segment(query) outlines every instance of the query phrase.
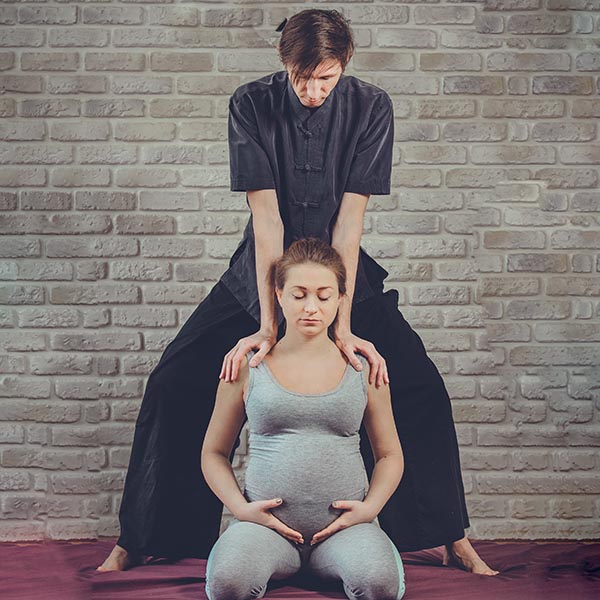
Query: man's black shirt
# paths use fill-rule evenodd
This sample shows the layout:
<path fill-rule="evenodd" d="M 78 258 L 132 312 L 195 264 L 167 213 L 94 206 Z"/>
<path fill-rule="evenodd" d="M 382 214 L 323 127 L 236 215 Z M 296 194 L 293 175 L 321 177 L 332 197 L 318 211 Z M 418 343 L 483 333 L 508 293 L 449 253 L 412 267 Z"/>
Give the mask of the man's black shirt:
<path fill-rule="evenodd" d="M 391 173 L 394 129 L 392 103 L 386 91 L 352 76 L 343 75 L 321 106 L 312 109 L 302 105 L 292 86 L 286 71 L 280 71 L 239 86 L 230 98 L 228 130 L 231 191 L 276 189 L 281 219 L 284 225 L 284 249 L 295 240 L 306 237 L 317 237 L 329 243 L 344 191 L 365 194 L 389 194 Z M 254 233 L 251 215 L 241 240 L 221 280 L 247 311 L 260 323 L 260 308 L 256 278 Z M 388 273 L 360 248 L 353 302 L 358 302 L 372 296 Z M 282 314 L 278 310 L 278 318 L 281 323 Z"/>

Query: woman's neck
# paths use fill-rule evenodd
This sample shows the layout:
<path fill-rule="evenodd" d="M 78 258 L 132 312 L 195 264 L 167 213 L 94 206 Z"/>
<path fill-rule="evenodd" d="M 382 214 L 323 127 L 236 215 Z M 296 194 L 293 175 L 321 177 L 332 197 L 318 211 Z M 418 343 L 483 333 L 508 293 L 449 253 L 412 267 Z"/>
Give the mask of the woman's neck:
<path fill-rule="evenodd" d="M 315 336 L 306 336 L 296 331 L 286 331 L 286 334 L 277 342 L 276 346 L 278 351 L 287 354 L 316 356 L 331 351 L 331 346 L 335 346 L 334 342 L 328 337 L 326 330 Z"/>

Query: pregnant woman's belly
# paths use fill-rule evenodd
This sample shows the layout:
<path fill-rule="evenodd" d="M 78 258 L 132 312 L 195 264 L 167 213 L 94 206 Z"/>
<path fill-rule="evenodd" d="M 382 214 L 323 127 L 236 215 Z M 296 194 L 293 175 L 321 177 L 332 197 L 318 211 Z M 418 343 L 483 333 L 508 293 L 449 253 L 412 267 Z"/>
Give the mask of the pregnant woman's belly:
<path fill-rule="evenodd" d="M 246 472 L 244 495 L 249 502 L 279 497 L 283 499 L 282 505 L 271 509 L 271 513 L 291 528 L 302 533 L 305 543 L 309 542 L 313 534 L 333 522 L 345 510 L 332 508 L 331 503 L 336 500 L 364 500 L 368 486 L 368 480 L 359 447 L 359 435 L 344 437 L 322 434 L 300 436 L 291 434 L 284 436 L 272 436 L 252 435 L 249 460 Z"/>

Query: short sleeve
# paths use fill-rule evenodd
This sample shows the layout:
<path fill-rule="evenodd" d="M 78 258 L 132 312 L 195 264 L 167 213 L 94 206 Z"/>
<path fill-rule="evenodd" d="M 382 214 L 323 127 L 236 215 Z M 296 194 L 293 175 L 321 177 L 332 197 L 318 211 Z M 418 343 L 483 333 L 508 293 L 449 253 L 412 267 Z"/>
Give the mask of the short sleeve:
<path fill-rule="evenodd" d="M 382 94 L 373 110 L 367 128 L 359 138 L 344 191 L 362 194 L 389 194 L 391 187 L 391 176 L 394 130 L 393 106 L 391 100 L 387 94 Z"/>
<path fill-rule="evenodd" d="M 229 101 L 228 137 L 230 164 L 230 191 L 245 191 L 257 189 L 275 189 L 275 183 L 268 157 L 261 143 L 256 118 L 246 96 L 235 97 L 234 94 Z"/>

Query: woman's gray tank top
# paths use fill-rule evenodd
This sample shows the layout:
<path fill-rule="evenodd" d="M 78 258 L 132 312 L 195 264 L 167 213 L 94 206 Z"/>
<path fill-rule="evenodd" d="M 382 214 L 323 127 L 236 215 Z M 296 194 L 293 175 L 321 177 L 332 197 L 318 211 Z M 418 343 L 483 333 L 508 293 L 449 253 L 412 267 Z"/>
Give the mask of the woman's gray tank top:
<path fill-rule="evenodd" d="M 249 427 L 249 460 L 246 468 L 244 495 L 248 501 L 264 500 L 280 497 L 284 503 L 270 511 L 278 518 L 292 528 L 303 533 L 305 542 L 310 541 L 312 534 L 327 526 L 344 511 L 329 506 L 336 500 L 363 500 L 369 484 L 360 449 L 360 428 L 367 403 L 366 378 L 370 367 L 365 358 L 359 355 L 364 370 L 357 372 L 349 362 L 342 379 L 334 389 L 323 394 L 302 394 L 285 389 L 276 379 L 264 360 L 255 368 L 250 367 L 245 406 Z M 249 361 L 256 351 L 249 351 L 246 355 Z"/>

